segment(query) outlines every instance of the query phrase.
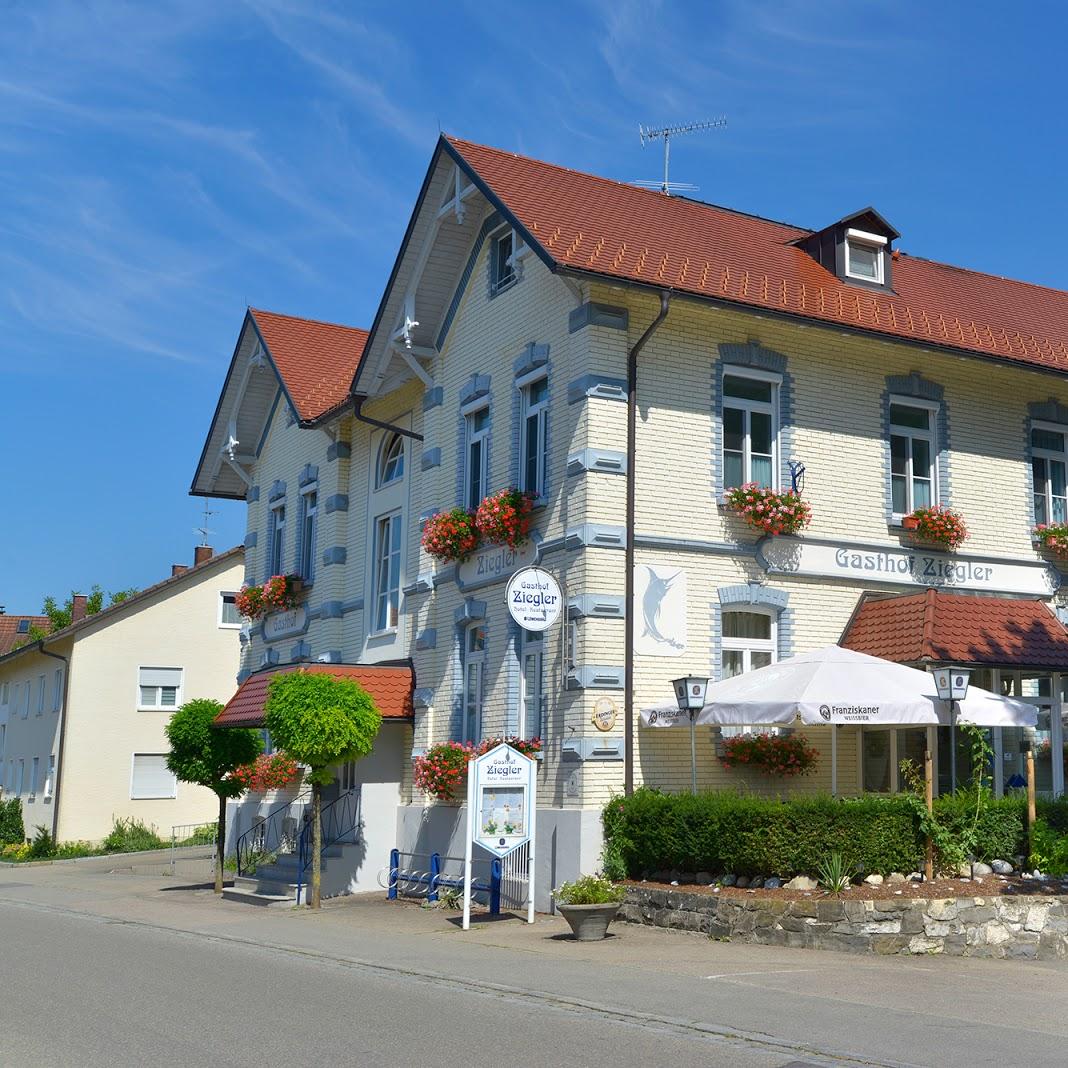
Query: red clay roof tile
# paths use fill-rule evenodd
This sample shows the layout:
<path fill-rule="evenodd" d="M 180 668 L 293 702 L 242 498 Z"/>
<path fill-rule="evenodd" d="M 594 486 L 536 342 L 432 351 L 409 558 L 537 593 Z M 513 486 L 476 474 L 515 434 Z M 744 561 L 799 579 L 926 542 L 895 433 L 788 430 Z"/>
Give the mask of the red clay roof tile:
<path fill-rule="evenodd" d="M 446 138 L 453 148 L 558 265 L 866 330 L 913 341 L 1068 371 L 1068 293 L 901 254 L 893 264 L 893 294 L 847 285 L 792 243 L 811 231 L 679 197 L 673 197 L 453 138 Z"/>
<path fill-rule="evenodd" d="M 31 627 L 47 633 L 50 627 L 50 619 L 46 616 L 16 616 L 0 615 L 0 657 L 11 651 L 17 643 L 27 641 L 29 637 L 28 628 Z M 25 632 L 19 632 L 19 625 L 20 621 L 28 621 L 28 627 Z"/>
<path fill-rule="evenodd" d="M 251 315 L 302 421 L 312 421 L 345 403 L 368 336 L 366 330 L 250 308 Z"/>
<path fill-rule="evenodd" d="M 1068 668 L 1068 632 L 1046 603 L 1033 600 L 1010 599 L 951 593 L 930 589 L 922 593 L 891 597 L 864 596 L 840 643 L 845 647 L 896 662 L 917 663 L 925 661 L 1011 667 L 1028 667 L 1061 670 Z"/>
<path fill-rule="evenodd" d="M 414 716 L 413 697 L 414 676 L 410 667 L 367 665 L 307 664 L 286 666 L 264 670 L 252 675 L 244 680 L 216 719 L 214 725 L 220 727 L 262 727 L 268 684 L 275 675 L 300 669 L 317 674 L 321 673 L 358 682 L 373 698 L 384 719 L 409 719 Z"/>

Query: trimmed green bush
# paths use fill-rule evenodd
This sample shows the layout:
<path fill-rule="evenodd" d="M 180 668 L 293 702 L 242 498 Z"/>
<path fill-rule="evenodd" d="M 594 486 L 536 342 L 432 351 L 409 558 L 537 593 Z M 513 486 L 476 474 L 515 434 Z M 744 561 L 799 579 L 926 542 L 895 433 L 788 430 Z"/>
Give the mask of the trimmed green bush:
<path fill-rule="evenodd" d="M 797 874 L 815 875 L 833 852 L 841 855 L 847 870 L 871 873 L 908 872 L 921 868 L 926 844 L 915 808 L 908 797 L 868 795 L 849 800 L 820 795 L 778 800 L 726 792 L 667 794 L 643 787 L 629 797 L 616 797 L 604 808 L 605 871 L 611 878 L 638 877 L 648 872 L 670 870 L 788 877 Z M 1018 795 L 999 799 L 985 796 L 973 838 L 976 860 L 1008 859 L 1028 853 L 1025 802 Z M 935 799 L 935 818 L 956 841 L 970 838 L 976 812 L 975 792 L 966 791 Z M 1054 831 L 1068 824 L 1068 801 L 1042 803 L 1039 812 Z"/>
<path fill-rule="evenodd" d="M 22 844 L 25 840 L 25 834 L 22 813 L 21 800 L 17 797 L 13 797 L 5 801 L 0 801 L 0 845 L 7 844 Z"/>

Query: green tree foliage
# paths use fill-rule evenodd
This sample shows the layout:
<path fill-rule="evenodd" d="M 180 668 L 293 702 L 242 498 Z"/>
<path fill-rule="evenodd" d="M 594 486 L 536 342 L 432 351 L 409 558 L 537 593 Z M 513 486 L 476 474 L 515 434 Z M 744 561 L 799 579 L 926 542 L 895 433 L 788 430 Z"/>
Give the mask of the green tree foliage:
<path fill-rule="evenodd" d="M 381 715 L 370 695 L 357 682 L 337 678 L 329 674 L 294 671 L 276 675 L 270 682 L 265 709 L 266 725 L 276 746 L 310 769 L 308 777 L 313 789 L 313 844 L 310 906 L 317 909 L 320 904 L 321 847 L 321 787 L 333 781 L 335 765 L 360 759 L 370 752 L 381 725 Z"/>
<path fill-rule="evenodd" d="M 51 596 L 46 597 L 41 612 L 49 618 L 47 631 L 32 624 L 26 637 L 13 647 L 18 648 L 39 641 L 48 635 L 69 626 L 72 621 L 74 592 L 61 604 Z M 119 604 L 138 593 L 138 589 L 132 588 L 110 592 L 106 595 L 99 585 L 94 584 L 87 597 L 86 616 L 94 615 L 104 608 Z"/>
<path fill-rule="evenodd" d="M 255 759 L 262 750 L 262 738 L 256 730 L 248 728 L 216 728 L 211 725 L 223 707 L 219 702 L 209 699 L 194 699 L 181 706 L 171 718 L 166 727 L 167 738 L 171 748 L 167 758 L 167 767 L 182 781 L 201 785 L 213 791 L 219 800 L 217 847 L 217 861 L 215 867 L 215 892 L 222 893 L 224 851 L 226 799 L 241 795 L 243 788 L 239 782 L 229 777 L 234 769 Z"/>

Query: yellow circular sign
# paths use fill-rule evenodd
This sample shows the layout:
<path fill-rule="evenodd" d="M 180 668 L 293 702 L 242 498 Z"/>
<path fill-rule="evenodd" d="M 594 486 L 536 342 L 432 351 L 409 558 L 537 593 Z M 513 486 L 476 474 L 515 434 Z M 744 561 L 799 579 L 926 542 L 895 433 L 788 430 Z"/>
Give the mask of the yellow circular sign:
<path fill-rule="evenodd" d="M 618 714 L 618 707 L 612 699 L 607 697 L 601 697 L 596 701 L 592 717 L 592 722 L 597 729 L 603 732 L 611 731 L 615 725 Z"/>

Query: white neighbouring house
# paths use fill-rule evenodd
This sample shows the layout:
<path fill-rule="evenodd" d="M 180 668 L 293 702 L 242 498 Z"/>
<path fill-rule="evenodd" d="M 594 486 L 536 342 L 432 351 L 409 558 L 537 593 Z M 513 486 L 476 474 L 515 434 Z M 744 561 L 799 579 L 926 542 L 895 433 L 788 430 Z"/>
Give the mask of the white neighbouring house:
<path fill-rule="evenodd" d="M 192 492 L 248 501 L 247 581 L 293 571 L 306 579 L 296 613 L 247 628 L 241 662 L 244 675 L 290 664 L 388 665 L 411 672 L 413 716 L 392 728 L 406 733 L 393 838 L 401 850 L 462 853 L 460 810 L 427 802 L 412 788 L 411 759 L 434 743 L 516 733 L 546 741 L 538 777 L 540 887 L 598 867 L 601 807 L 627 785 L 689 788 L 688 732 L 638 730 L 637 709 L 671 699 L 670 679 L 687 674 L 730 675 L 836 641 L 904 663 L 969 665 L 976 683 L 1040 705 L 1039 729 L 995 729 L 995 789 L 1014 786 L 1028 746 L 1037 747 L 1040 789 L 1063 793 L 1064 697 L 1068 658 L 1062 562 L 1034 544 L 1035 523 L 1068 521 L 1068 294 L 900 254 L 897 232 L 871 207 L 810 230 L 614 182 L 444 136 L 437 146 L 370 332 L 251 311 L 246 318 Z M 803 728 L 820 757 L 811 776 L 785 784 L 718 759 L 726 728 L 699 729 L 698 785 L 765 792 L 900 790 L 899 760 L 932 748 L 943 787 L 951 764 L 947 731 L 865 725 Z M 536 495 L 534 538 L 517 552 L 489 546 L 458 566 L 437 564 L 420 549 L 424 519 L 511 485 Z M 784 491 L 797 481 L 814 514 L 799 539 L 760 536 L 724 505 L 724 491 L 747 481 Z M 519 565 L 546 567 L 563 588 L 567 613 L 544 634 L 520 631 L 505 611 L 504 585 Z M 902 520 L 928 503 L 957 509 L 971 534 L 955 553 L 919 545 Z M 634 454 L 628 455 L 629 397 L 634 399 Z"/>
<path fill-rule="evenodd" d="M 2 772 L 4 797 L 20 797 L 27 837 L 42 825 L 59 841 L 102 841 L 118 819 L 136 818 L 168 838 L 173 826 L 209 822 L 217 817 L 218 801 L 210 790 L 177 781 L 164 765 L 169 749 L 164 728 L 175 709 L 191 698 L 225 699 L 231 694 L 239 650 L 239 620 L 233 601 L 243 575 L 243 550 L 240 546 L 218 555 L 197 546 L 194 566 L 174 565 L 171 577 L 93 615 L 84 616 L 86 597 L 75 596 L 72 625 L 0 657 L 0 726 L 4 741 Z"/>

